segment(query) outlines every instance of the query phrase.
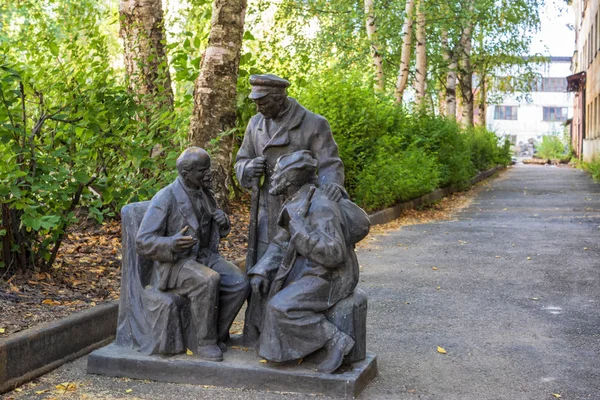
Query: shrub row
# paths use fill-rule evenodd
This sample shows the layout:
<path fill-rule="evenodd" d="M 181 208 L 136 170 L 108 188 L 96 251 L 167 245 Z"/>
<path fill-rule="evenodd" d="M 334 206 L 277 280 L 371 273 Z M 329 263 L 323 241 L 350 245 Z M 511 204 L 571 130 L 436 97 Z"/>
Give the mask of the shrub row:
<path fill-rule="evenodd" d="M 492 132 L 480 127 L 465 129 L 453 120 L 424 113 L 408 113 L 394 104 L 392 99 L 377 95 L 366 81 L 357 76 L 332 72 L 331 75 L 312 80 L 309 85 L 296 92 L 297 99 L 309 109 L 325 116 L 329 121 L 345 165 L 346 187 L 353 199 L 369 212 L 421 196 L 437 188 L 452 185 L 463 188 L 468 186 L 469 179 L 479 171 L 510 162 L 509 142 L 502 141 Z"/>

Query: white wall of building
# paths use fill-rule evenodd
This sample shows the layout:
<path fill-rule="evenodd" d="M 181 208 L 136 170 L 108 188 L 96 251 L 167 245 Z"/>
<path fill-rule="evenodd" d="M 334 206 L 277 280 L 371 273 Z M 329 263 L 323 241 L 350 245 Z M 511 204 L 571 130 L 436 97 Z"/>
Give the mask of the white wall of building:
<path fill-rule="evenodd" d="M 525 96 L 521 93 L 509 94 L 500 94 L 501 100 L 496 104 L 489 104 L 486 113 L 487 128 L 495 132 L 499 136 L 516 136 L 516 144 L 525 143 L 530 139 L 540 140 L 543 135 L 555 133 L 562 133 L 564 129 L 564 121 L 544 121 L 544 107 L 556 107 L 567 108 L 567 118 L 573 118 L 573 94 L 565 92 L 532 92 Z M 539 68 L 538 72 L 545 78 L 558 78 L 565 79 L 570 73 L 570 61 L 554 61 Z M 495 113 L 496 105 L 503 106 L 517 106 L 517 120 L 495 119 Z"/>

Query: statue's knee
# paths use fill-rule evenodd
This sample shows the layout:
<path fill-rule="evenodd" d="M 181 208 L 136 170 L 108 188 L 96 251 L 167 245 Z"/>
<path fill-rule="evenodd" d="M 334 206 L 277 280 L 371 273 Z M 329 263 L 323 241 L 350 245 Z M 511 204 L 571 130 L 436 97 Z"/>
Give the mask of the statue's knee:
<path fill-rule="evenodd" d="M 268 312 L 272 314 L 277 317 L 281 317 L 286 316 L 291 307 L 285 299 L 280 296 L 274 296 L 268 303 L 267 308 Z"/>
<path fill-rule="evenodd" d="M 208 270 L 206 274 L 206 282 L 207 286 L 211 287 L 218 287 L 220 283 L 220 275 L 216 272 L 212 270 Z"/>

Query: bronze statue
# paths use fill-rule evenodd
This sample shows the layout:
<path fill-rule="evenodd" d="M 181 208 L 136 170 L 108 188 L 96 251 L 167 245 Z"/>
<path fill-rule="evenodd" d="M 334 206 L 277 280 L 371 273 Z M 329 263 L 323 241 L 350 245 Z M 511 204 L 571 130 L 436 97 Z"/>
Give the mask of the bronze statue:
<path fill-rule="evenodd" d="M 303 150 L 279 157 L 273 172 L 269 193 L 273 196 L 282 196 L 285 201 L 277 218 L 277 232 L 261 260 L 247 273 L 251 276 L 252 296 L 268 300 L 262 323 L 258 349 L 259 355 L 271 361 L 279 362 L 300 359 L 322 348 L 326 351 L 325 359 L 316 367 L 321 373 L 332 373 L 341 365 L 344 357 L 354 347 L 354 340 L 326 318 L 325 312 L 335 306 L 337 302 L 351 295 L 358 281 L 359 267 L 353 246 L 368 233 L 370 225 L 367 214 L 348 199 L 332 201 L 324 190 L 320 188 L 317 172 L 318 162 L 309 151 Z"/>
<path fill-rule="evenodd" d="M 310 150 L 317 162 L 319 172 L 318 179 L 320 187 L 333 202 L 347 196 L 343 188 L 344 178 L 343 164 L 338 155 L 338 148 L 335 142 L 329 125 L 326 119 L 307 110 L 295 100 L 287 96 L 286 89 L 291 83 L 272 74 L 251 75 L 250 80 L 252 90 L 249 96 L 256 104 L 258 113 L 252 117 L 246 130 L 242 144 L 236 158 L 235 170 L 239 181 L 245 188 L 253 188 L 253 212 L 249 237 L 249 255 L 246 262 L 247 271 L 262 257 L 277 230 L 277 218 L 283 203 L 283 196 L 269 196 L 271 186 L 270 179 L 278 157 L 300 150 Z M 258 337 L 264 304 L 260 304 L 251 298 L 245 320 L 244 333 L 246 343 L 252 344 Z M 264 183 L 260 187 L 259 182 L 264 175 Z"/>
<path fill-rule="evenodd" d="M 140 224 L 135 242 L 138 254 L 142 260 L 139 267 L 134 266 L 124 279 L 117 337 L 117 343 L 139 348 L 144 353 L 176 354 L 189 349 L 202 358 L 214 361 L 221 361 L 226 347 L 224 343 L 229 337 L 229 328 L 250 292 L 248 277 L 234 265 L 221 257 L 218 252 L 218 241 L 229 233 L 230 223 L 226 214 L 217 207 L 210 185 L 210 156 L 202 148 L 192 147 L 184 151 L 177 160 L 178 179 L 154 195 Z"/>

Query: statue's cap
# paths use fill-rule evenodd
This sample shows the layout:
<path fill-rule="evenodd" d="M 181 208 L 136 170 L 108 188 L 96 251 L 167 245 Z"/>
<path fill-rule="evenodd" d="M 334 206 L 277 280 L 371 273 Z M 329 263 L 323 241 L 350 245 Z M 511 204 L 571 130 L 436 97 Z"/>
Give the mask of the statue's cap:
<path fill-rule="evenodd" d="M 253 100 L 259 99 L 268 95 L 269 94 L 286 94 L 286 88 L 290 86 L 290 82 L 273 74 L 257 74 L 250 76 L 249 82 L 252 88 L 249 98 Z"/>
<path fill-rule="evenodd" d="M 277 169 L 282 172 L 284 172 L 295 169 L 310 170 L 317 170 L 317 160 L 313 156 L 312 152 L 308 150 L 301 150 L 293 153 L 287 154 L 282 156 L 278 158 L 277 163 Z"/>

